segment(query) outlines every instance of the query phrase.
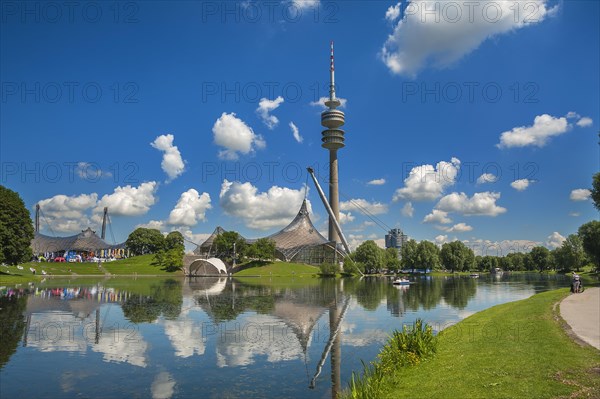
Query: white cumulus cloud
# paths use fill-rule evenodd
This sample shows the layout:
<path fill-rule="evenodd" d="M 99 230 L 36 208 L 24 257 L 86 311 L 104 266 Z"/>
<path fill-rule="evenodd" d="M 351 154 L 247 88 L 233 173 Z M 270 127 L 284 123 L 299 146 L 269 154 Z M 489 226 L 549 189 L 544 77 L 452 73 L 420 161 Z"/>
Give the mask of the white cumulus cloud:
<path fill-rule="evenodd" d="M 443 193 L 444 189 L 454 184 L 456 180 L 460 166 L 460 161 L 456 158 L 452 158 L 450 162 L 442 161 L 438 162 L 435 167 L 431 165 L 427 164 L 415 167 L 410 171 L 409 175 L 404 181 L 404 187 L 396 190 L 393 200 L 397 201 L 402 199 L 416 201 L 434 200 L 440 197 Z"/>
<path fill-rule="evenodd" d="M 541 22 L 553 13 L 557 8 L 547 8 L 548 0 L 519 1 L 515 2 L 507 1 L 483 0 L 475 2 L 453 2 L 422 0 L 409 0 L 403 16 L 395 26 L 393 33 L 389 35 L 381 51 L 381 58 L 392 73 L 413 76 L 421 69 L 429 64 L 439 67 L 451 65 L 476 49 L 486 40 L 524 28 Z M 386 11 L 386 18 L 395 16 L 397 12 L 393 8 Z"/>
<path fill-rule="evenodd" d="M 498 215 L 506 212 L 506 208 L 501 207 L 496 204 L 496 202 L 500 197 L 500 193 L 490 192 L 484 192 L 476 193 L 470 198 L 463 192 L 459 193 L 455 192 L 441 198 L 435 208 L 445 212 L 455 212 L 460 214 L 469 216 L 473 215 L 482 216 L 490 216 L 494 217 Z"/>
<path fill-rule="evenodd" d="M 401 2 L 400 2 L 395 5 L 390 6 L 387 10 L 385 14 L 385 19 L 391 22 L 394 22 L 400 16 L 400 12 Z"/>
<path fill-rule="evenodd" d="M 265 148 L 266 144 L 262 136 L 255 134 L 253 130 L 243 121 L 236 117 L 235 113 L 228 114 L 224 112 L 216 121 L 212 129 L 215 144 L 226 149 L 219 152 L 219 157 L 228 160 L 235 160 L 239 158 L 239 153 L 244 154 L 252 153 L 256 149 L 260 149 Z"/>
<path fill-rule="evenodd" d="M 352 200 L 340 202 L 340 210 L 345 211 L 350 211 L 352 210 L 360 212 L 367 212 L 373 215 L 375 215 L 387 213 L 388 209 L 388 205 L 378 202 L 370 202 L 364 199 L 350 199 Z"/>
<path fill-rule="evenodd" d="M 526 190 L 533 181 L 528 179 L 519 179 L 510 183 L 511 187 L 518 191 L 522 191 Z"/>
<path fill-rule="evenodd" d="M 466 232 L 471 231 L 473 230 L 472 226 L 468 225 L 462 222 L 450 227 L 448 226 L 437 226 L 437 228 L 446 232 Z"/>
<path fill-rule="evenodd" d="M 489 173 L 483 173 L 477 180 L 477 184 L 494 183 L 498 180 L 498 177 L 496 175 Z"/>
<path fill-rule="evenodd" d="M 565 238 L 561 234 L 557 232 L 553 232 L 552 234 L 548 236 L 546 242 L 546 246 L 550 248 L 550 249 L 554 249 L 560 247 L 565 240 Z"/>
<path fill-rule="evenodd" d="M 279 96 L 274 100 L 270 100 L 266 98 L 262 98 L 256 111 L 265 125 L 272 130 L 280 123 L 277 117 L 271 114 L 271 112 L 278 108 L 284 101 L 283 97 Z"/>
<path fill-rule="evenodd" d="M 263 230 L 276 227 L 283 227 L 291 222 L 299 210 L 304 198 L 304 189 L 296 190 L 283 187 L 273 186 L 266 192 L 259 192 L 258 188 L 249 183 L 231 182 L 224 180 L 221 187 L 220 198 L 220 205 L 226 214 L 241 219 L 248 228 Z M 310 212 L 310 201 L 306 201 Z"/>
<path fill-rule="evenodd" d="M 425 216 L 423 220 L 423 223 L 436 223 L 447 224 L 452 223 L 452 220 L 448 217 L 448 213 L 444 211 L 441 211 L 437 209 L 433 209 L 431 213 Z"/>
<path fill-rule="evenodd" d="M 541 147 L 545 146 L 550 138 L 566 133 L 571 127 L 568 122 L 566 117 L 554 117 L 548 114 L 544 114 L 535 117 L 533 125 L 516 127 L 508 131 L 501 133 L 500 138 L 500 142 L 496 147 L 503 148 L 507 148 L 533 146 Z"/>
<path fill-rule="evenodd" d="M 300 135 L 298 127 L 292 122 L 291 123 L 290 121 L 289 126 L 292 131 L 294 139 L 299 143 L 302 143 L 303 141 L 303 137 Z"/>
<path fill-rule="evenodd" d="M 383 185 L 387 182 L 386 181 L 384 178 L 379 178 L 381 179 L 375 179 L 368 182 L 367 181 L 367 185 L 375 185 L 380 186 L 378 185 Z"/>
<path fill-rule="evenodd" d="M 414 208 L 411 202 L 407 202 L 404 206 L 401 211 L 402 215 L 408 217 L 413 217 L 414 212 Z"/>
<path fill-rule="evenodd" d="M 170 225 L 183 226 L 194 226 L 200 221 L 204 221 L 206 218 L 206 211 L 212 208 L 210 195 L 206 193 L 199 194 L 198 191 L 192 188 L 187 191 L 182 193 L 175 207 L 170 213 L 167 223 Z"/>
<path fill-rule="evenodd" d="M 320 0 L 293 0 L 293 4 L 298 8 L 302 10 L 305 9 L 314 8 L 319 6 L 320 2 Z"/>
<path fill-rule="evenodd" d="M 588 200 L 591 196 L 591 191 L 588 189 L 575 189 L 571 191 L 570 196 L 570 200 L 575 201 L 583 201 Z"/>
<path fill-rule="evenodd" d="M 593 124 L 593 120 L 591 118 L 587 117 L 582 117 L 576 124 L 577 126 L 582 127 L 588 127 L 592 125 Z"/>
<path fill-rule="evenodd" d="M 45 218 L 53 231 L 62 232 L 79 232 L 89 226 L 90 222 L 87 212 L 91 209 L 96 206 L 98 196 L 95 192 L 90 194 L 82 194 L 75 196 L 68 196 L 60 194 L 40 201 L 38 203 Z M 40 227 L 47 227 L 43 225 Z"/>
<path fill-rule="evenodd" d="M 137 188 L 130 185 L 123 187 L 120 186 L 115 188 L 113 193 L 104 195 L 98 202 L 94 213 L 101 213 L 104 206 L 108 207 L 110 215 L 119 216 L 139 216 L 148 212 L 151 206 L 155 204 L 156 200 L 155 192 L 158 186 L 155 181 L 141 183 Z"/>
<path fill-rule="evenodd" d="M 163 152 L 163 158 L 161 164 L 161 168 L 167 175 L 169 179 L 167 180 L 171 181 L 181 175 L 185 169 L 185 164 L 178 147 L 173 145 L 174 137 L 172 134 L 158 136 L 151 144 L 151 146 Z"/>

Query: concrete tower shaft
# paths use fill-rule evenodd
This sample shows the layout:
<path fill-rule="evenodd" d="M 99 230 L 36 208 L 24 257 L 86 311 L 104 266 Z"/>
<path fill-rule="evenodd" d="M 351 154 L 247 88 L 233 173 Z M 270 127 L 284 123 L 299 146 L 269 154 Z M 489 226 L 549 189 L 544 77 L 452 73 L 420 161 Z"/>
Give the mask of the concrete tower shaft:
<path fill-rule="evenodd" d="M 331 44 L 330 67 L 330 82 L 329 99 L 325 102 L 326 110 L 321 113 L 321 125 L 327 129 L 322 132 L 322 147 L 329 150 L 330 159 L 329 188 L 329 203 L 337 221 L 339 222 L 338 156 L 337 151 L 345 146 L 344 141 L 345 132 L 339 128 L 345 124 L 345 117 L 344 112 L 336 108 L 342 104 L 336 97 L 335 86 L 334 49 L 332 40 Z M 329 235 L 328 239 L 337 243 L 341 240 L 331 219 L 329 222 Z"/>

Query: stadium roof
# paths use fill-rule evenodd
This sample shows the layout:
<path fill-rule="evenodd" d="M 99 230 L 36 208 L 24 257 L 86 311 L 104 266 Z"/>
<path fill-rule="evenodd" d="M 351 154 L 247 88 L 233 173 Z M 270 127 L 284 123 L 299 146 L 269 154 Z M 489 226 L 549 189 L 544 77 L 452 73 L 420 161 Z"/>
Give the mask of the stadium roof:
<path fill-rule="evenodd" d="M 35 233 L 34 238 L 31 243 L 31 247 L 34 253 L 56 252 L 69 250 L 80 251 L 95 251 L 111 249 L 118 249 L 126 247 L 124 243 L 113 245 L 106 242 L 96 235 L 96 233 L 89 228 L 88 228 L 80 233 L 72 236 L 62 237 L 52 237 L 39 233 Z"/>

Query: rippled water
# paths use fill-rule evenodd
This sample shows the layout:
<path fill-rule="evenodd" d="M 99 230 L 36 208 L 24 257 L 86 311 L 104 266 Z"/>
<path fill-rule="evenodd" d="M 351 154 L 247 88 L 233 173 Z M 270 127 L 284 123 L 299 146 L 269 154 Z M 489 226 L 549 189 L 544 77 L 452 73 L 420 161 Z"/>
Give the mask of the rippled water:
<path fill-rule="evenodd" d="M 147 398 L 193 397 L 214 398 L 237 397 L 331 397 L 337 390 L 345 388 L 353 370 L 361 370 L 361 360 L 372 361 L 391 331 L 420 317 L 440 330 L 478 311 L 498 304 L 525 298 L 545 290 L 569 286 L 569 279 L 563 276 L 545 276 L 535 273 L 473 279 L 466 277 L 416 277 L 410 287 L 396 287 L 385 278 L 347 279 L 342 280 L 305 278 L 292 280 L 264 279 L 161 279 L 49 280 L 37 285 L 1 289 L 0 294 L 0 397 L 114 397 Z"/>

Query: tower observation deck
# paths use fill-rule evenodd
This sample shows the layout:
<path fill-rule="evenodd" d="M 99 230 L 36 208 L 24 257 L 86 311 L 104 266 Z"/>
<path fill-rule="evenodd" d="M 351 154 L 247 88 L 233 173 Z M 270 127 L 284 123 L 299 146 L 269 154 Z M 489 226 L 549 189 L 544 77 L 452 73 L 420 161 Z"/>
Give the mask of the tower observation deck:
<path fill-rule="evenodd" d="M 329 202 L 333 213 L 339 223 L 339 216 L 338 163 L 337 151 L 345 146 L 344 141 L 345 132 L 339 128 L 345 124 L 345 115 L 341 110 L 337 109 L 341 104 L 340 100 L 336 98 L 335 82 L 334 53 L 334 45 L 332 40 L 331 44 L 330 65 L 330 74 L 329 97 L 325 102 L 326 110 L 321 113 L 321 125 L 327 129 L 322 132 L 322 147 L 329 150 L 330 160 L 329 165 L 330 169 L 329 180 Z M 339 243 L 340 239 L 332 221 L 330 219 L 329 224 L 329 240 Z"/>

